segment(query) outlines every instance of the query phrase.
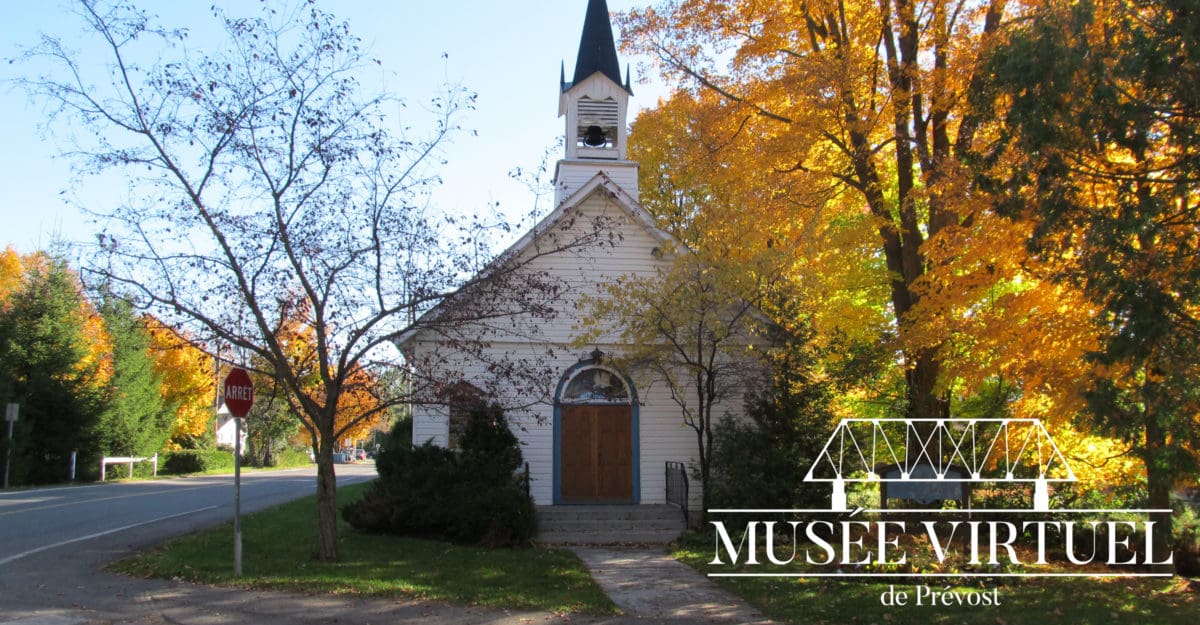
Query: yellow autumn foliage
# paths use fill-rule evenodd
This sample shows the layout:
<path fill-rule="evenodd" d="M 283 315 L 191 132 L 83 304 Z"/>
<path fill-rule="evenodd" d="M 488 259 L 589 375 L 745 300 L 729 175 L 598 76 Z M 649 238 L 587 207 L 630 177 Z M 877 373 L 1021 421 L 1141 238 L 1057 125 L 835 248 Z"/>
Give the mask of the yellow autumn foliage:
<path fill-rule="evenodd" d="M 1019 389 L 1021 394 L 1009 408 L 1013 416 L 1062 423 L 1083 407 L 1080 386 L 1091 368 L 1084 355 L 1099 348 L 1100 329 L 1095 322 L 1096 309 L 1076 287 L 1048 279 L 1054 269 L 1028 253 L 1025 246 L 1033 225 L 1028 221 L 1013 221 L 988 212 L 979 214 L 969 227 L 948 227 L 927 243 L 924 250 L 931 267 L 917 287 L 922 296 L 909 320 L 905 337 L 915 345 L 939 348 L 943 362 L 946 391 L 966 396 L 979 392 L 989 381 L 1000 380 Z"/>
<path fill-rule="evenodd" d="M 203 436 L 213 423 L 216 387 L 212 356 L 195 345 L 179 333 L 156 319 L 147 317 L 146 321 L 151 341 L 151 353 L 156 371 L 161 378 L 161 394 L 168 403 L 177 406 L 171 435 L 172 439 L 194 438 Z"/>
<path fill-rule="evenodd" d="M 12 293 L 18 289 L 23 279 L 23 265 L 21 255 L 11 246 L 7 246 L 0 256 L 0 306 L 4 305 Z"/>
<path fill-rule="evenodd" d="M 748 268 L 770 256 L 782 292 L 796 304 L 780 322 L 808 324 L 823 347 L 837 337 L 894 351 L 893 379 L 908 378 L 923 357 L 936 363 L 937 395 L 953 404 L 1000 384 L 1014 390 L 1004 415 L 1042 419 L 1050 430 L 1062 434 L 1082 466 L 1105 466 L 1105 471 L 1079 471 L 1094 483 L 1132 474 L 1131 463 L 1103 460 L 1119 453 L 1122 443 L 1076 431 L 1085 382 L 1094 367 L 1085 356 L 1099 348 L 1103 330 L 1096 308 L 1075 285 L 1052 279 L 1071 258 L 1043 259 L 1027 251 L 1033 223 L 996 215 L 991 197 L 975 188 L 964 158 L 993 141 L 997 130 L 973 115 L 967 98 L 978 85 L 977 68 L 983 51 L 1004 34 L 1003 23 L 1018 20 L 1042 2 L 895 3 L 848 0 L 722 2 L 715 0 L 680 0 L 622 15 L 627 49 L 650 55 L 676 92 L 634 121 L 629 157 L 640 162 L 642 203 L 664 226 L 707 255 L 745 263 Z M 839 417 L 854 417 L 903 398 L 886 396 L 877 384 L 844 390 L 833 406 Z M 1021 155 L 1004 154 L 993 166 L 1002 167 Z M 918 26 L 906 40 L 907 22 Z"/>

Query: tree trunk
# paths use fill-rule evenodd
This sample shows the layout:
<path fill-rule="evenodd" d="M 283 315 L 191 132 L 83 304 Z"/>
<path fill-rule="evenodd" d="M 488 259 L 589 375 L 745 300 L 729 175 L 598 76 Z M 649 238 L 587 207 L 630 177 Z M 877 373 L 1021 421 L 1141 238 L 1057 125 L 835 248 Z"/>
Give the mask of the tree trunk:
<path fill-rule="evenodd" d="M 930 419 L 949 418 L 948 403 L 936 393 L 937 378 L 941 367 L 934 350 L 924 350 L 910 357 L 909 369 L 906 373 L 908 398 L 908 414 L 909 418 Z"/>
<path fill-rule="evenodd" d="M 697 435 L 697 444 L 701 497 L 698 523 L 701 528 L 707 523 L 707 514 L 709 498 L 709 491 L 708 484 L 710 456 L 707 452 L 710 448 L 706 445 L 706 441 L 709 437 L 710 430 L 708 422 L 709 414 L 706 408 L 707 386 L 706 382 L 711 379 L 698 373 L 696 377 L 697 413 L 697 422 L 694 429 Z"/>
<path fill-rule="evenodd" d="M 882 191 L 883 186 L 875 160 L 874 152 L 866 137 L 860 133 L 850 132 L 855 155 L 853 160 L 856 178 L 870 210 L 880 221 L 878 231 L 881 247 L 890 277 L 891 302 L 898 326 L 903 334 L 907 315 L 919 299 L 912 287 L 925 272 L 925 262 L 919 248 L 923 243 L 911 194 L 899 198 L 899 207 L 902 214 L 901 224 L 896 224 L 892 216 L 892 206 Z M 948 402 L 936 394 L 936 383 L 941 366 L 935 349 L 926 349 L 915 353 L 905 353 L 906 413 L 907 418 L 944 418 L 948 413 Z M 912 168 L 911 157 L 906 157 L 907 167 Z"/>
<path fill-rule="evenodd" d="M 323 436 L 317 456 L 317 483 L 318 559 L 327 562 L 338 560 L 337 545 L 337 519 L 335 466 L 333 460 L 333 435 Z"/>
<path fill-rule="evenodd" d="M 698 459 L 700 475 L 701 503 L 701 507 L 697 523 L 700 527 L 704 527 L 707 522 L 707 513 L 709 505 L 709 491 L 708 484 L 710 468 L 710 454 L 706 453 L 705 429 L 702 427 L 696 428 L 698 448 L 699 455 Z"/>
<path fill-rule="evenodd" d="M 1171 469 L 1165 460 L 1167 441 L 1165 432 L 1151 411 L 1145 420 L 1145 455 L 1144 459 L 1147 475 L 1148 507 L 1152 509 L 1167 510 L 1167 512 L 1154 512 L 1149 514 L 1149 520 L 1153 522 L 1153 559 L 1156 563 L 1165 561 L 1172 551 L 1172 519 L 1170 495 L 1171 482 L 1170 477 Z M 1165 572 L 1174 572 L 1174 565 L 1161 565 Z"/>

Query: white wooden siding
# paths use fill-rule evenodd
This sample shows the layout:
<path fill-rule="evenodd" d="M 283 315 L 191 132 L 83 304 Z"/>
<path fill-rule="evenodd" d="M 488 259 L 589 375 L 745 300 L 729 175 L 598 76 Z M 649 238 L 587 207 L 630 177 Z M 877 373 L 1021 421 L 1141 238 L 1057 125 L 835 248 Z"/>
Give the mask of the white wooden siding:
<path fill-rule="evenodd" d="M 578 159 L 566 159 L 558 162 L 553 182 L 555 190 L 555 207 L 560 204 L 593 178 L 598 173 L 604 173 L 631 196 L 635 200 L 639 200 L 638 181 L 638 163 L 626 160 L 608 161 Z"/>
<path fill-rule="evenodd" d="M 429 405 L 421 405 L 414 408 L 413 427 L 413 445 L 420 445 L 430 442 L 435 445 L 443 447 L 448 446 L 449 439 L 448 410 L 445 406 Z"/>
<path fill-rule="evenodd" d="M 580 207 L 586 217 L 601 215 L 615 218 L 619 225 L 615 244 L 538 258 L 529 263 L 529 271 L 547 271 L 570 285 L 568 293 L 557 303 L 558 315 L 551 323 L 539 318 L 517 318 L 515 326 L 523 330 L 505 332 L 506 323 L 488 333 L 487 359 L 534 357 L 552 348 L 555 356 L 549 363 L 555 373 L 545 386 L 552 390 L 562 376 L 596 347 L 615 356 L 622 351 L 615 343 L 617 330 L 594 346 L 571 347 L 578 323 L 586 312 L 578 306 L 581 294 L 600 295 L 598 286 L 628 275 L 651 277 L 668 267 L 671 259 L 651 252 L 664 243 L 602 189 L 584 199 Z M 694 467 L 697 457 L 695 432 L 684 424 L 680 411 L 663 385 L 632 377 L 639 400 L 639 449 L 640 501 L 645 504 L 665 502 L 665 462 L 678 461 Z M 508 412 L 510 423 L 522 446 L 523 456 L 530 466 L 532 495 L 538 504 L 553 503 L 553 397 L 495 397 L 506 406 L 524 406 L 539 398 L 543 402 Z M 444 447 L 448 439 L 448 421 L 446 409 L 432 405 L 415 406 L 413 440 L 417 445 L 429 440 Z M 446 362 L 448 370 L 460 371 L 466 381 L 488 389 L 486 365 L 460 354 Z M 416 339 L 407 346 L 416 363 L 425 350 L 445 350 L 444 346 Z M 714 411 L 718 415 L 742 413 L 740 399 Z M 693 509 L 700 506 L 700 490 L 693 480 L 691 495 Z M 530 343 L 531 327 L 537 327 L 538 343 Z M 576 223 L 583 224 L 590 220 L 584 217 Z"/>
<path fill-rule="evenodd" d="M 684 462 L 691 469 L 697 462 L 697 444 L 694 430 L 684 424 L 682 413 L 662 384 L 652 384 L 635 376 L 631 379 L 638 397 L 640 501 L 644 504 L 665 503 L 665 462 L 670 461 Z M 520 442 L 524 459 L 530 464 L 531 494 L 539 505 L 553 503 L 553 406 L 547 403 L 508 411 L 510 425 Z M 418 445 L 430 440 L 435 444 L 445 446 L 448 439 L 448 420 L 446 410 L 440 406 L 427 405 L 414 408 L 413 442 Z M 563 357 L 557 360 L 560 377 L 587 355 L 573 352 L 569 347 L 560 346 Z M 741 402 L 732 400 L 714 410 L 715 415 L 742 414 Z M 700 488 L 692 478 L 691 500 L 693 509 L 700 506 Z M 495 397 L 497 401 L 510 406 L 522 404 L 529 398 L 511 397 Z M 464 366 L 465 375 L 487 376 L 482 367 Z M 520 351 L 520 346 L 510 344 L 491 348 L 506 353 Z M 620 347 L 602 344 L 601 349 L 607 353 L 618 354 Z M 545 346 L 525 345 L 526 350 L 538 350 Z"/>
<path fill-rule="evenodd" d="M 651 250 L 664 244 L 648 232 L 614 200 L 601 191 L 588 197 L 582 204 L 583 217 L 576 221 L 575 229 L 582 237 L 594 217 L 602 216 L 618 229 L 613 235 L 613 245 L 606 243 L 580 250 L 557 253 L 529 261 L 526 270 L 533 272 L 546 272 L 567 287 L 558 304 L 556 317 L 549 323 L 543 318 L 517 318 L 514 325 L 507 320 L 495 328 L 488 338 L 493 342 L 519 344 L 527 342 L 532 330 L 536 330 L 539 341 L 559 345 L 569 344 L 576 335 L 577 326 L 587 311 L 580 307 L 581 296 L 600 296 L 603 292 L 599 285 L 610 284 L 625 276 L 654 277 L 659 270 L 668 270 L 671 260 L 658 257 Z M 504 330 L 515 326 L 519 330 L 508 332 Z"/>

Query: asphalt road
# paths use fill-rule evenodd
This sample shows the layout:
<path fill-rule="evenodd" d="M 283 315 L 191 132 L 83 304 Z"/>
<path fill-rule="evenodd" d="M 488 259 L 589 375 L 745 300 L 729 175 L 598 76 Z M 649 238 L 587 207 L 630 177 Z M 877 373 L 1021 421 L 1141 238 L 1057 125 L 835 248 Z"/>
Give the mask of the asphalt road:
<path fill-rule="evenodd" d="M 105 563 L 168 538 L 232 520 L 233 514 L 233 477 L 228 475 L 0 492 L 0 624 L 67 625 L 78 623 L 158 622 L 128 600 L 132 596 L 159 596 L 164 583 L 124 578 L 101 571 Z M 247 513 L 315 493 L 315 467 L 279 471 L 242 473 L 241 508 Z M 374 465 L 337 465 L 339 486 L 375 478 Z M 138 615 L 133 621 L 113 618 Z"/>
<path fill-rule="evenodd" d="M 438 602 L 269 592 L 198 585 L 175 580 L 141 579 L 105 572 L 105 564 L 173 537 L 231 520 L 233 511 L 232 476 L 218 476 L 9 492 L 0 491 L 0 625 L 328 625 L 380 624 L 399 625 L 594 625 L 693 624 L 696 619 L 646 619 L 625 616 L 601 617 L 452 605 Z M 315 468 L 243 475 L 242 510 L 247 513 L 315 492 Z M 374 465 L 336 465 L 340 485 L 374 478 Z"/>
<path fill-rule="evenodd" d="M 0 492 L 0 568 L 22 565 L 21 561 L 28 558 L 55 558 L 55 550 L 111 534 L 125 533 L 136 543 L 141 535 L 153 541 L 162 530 L 185 530 L 231 520 L 233 513 L 233 476 L 227 475 L 4 492 Z M 241 481 L 242 512 L 250 512 L 311 494 L 315 491 L 315 468 L 243 473 Z M 374 468 L 370 465 L 343 465 L 338 467 L 339 485 L 374 478 Z"/>

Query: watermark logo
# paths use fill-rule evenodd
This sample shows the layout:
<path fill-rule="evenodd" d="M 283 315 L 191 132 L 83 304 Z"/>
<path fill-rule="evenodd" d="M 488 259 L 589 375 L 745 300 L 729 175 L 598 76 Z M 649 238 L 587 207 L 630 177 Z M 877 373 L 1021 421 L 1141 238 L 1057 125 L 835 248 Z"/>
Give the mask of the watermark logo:
<path fill-rule="evenodd" d="M 714 556 L 709 565 L 737 567 L 733 571 L 708 573 L 713 577 L 799 577 L 952 578 L 1040 577 L 1170 577 L 1171 555 L 1154 556 L 1154 522 L 1143 519 L 1147 513 L 1171 513 L 1155 509 L 1051 509 L 1051 488 L 1078 480 L 1040 419 L 846 419 L 840 422 L 804 477 L 805 482 L 830 484 L 829 509 L 714 509 Z M 999 605 L 999 594 L 959 596 L 948 587 L 921 585 L 911 592 L 890 588 L 880 599 L 887 605 L 939 605 L 960 600 Z M 973 508 L 971 496 L 973 489 L 1015 484 L 1032 486 L 1029 507 Z M 849 505 L 847 486 L 862 483 L 878 485 L 879 507 L 867 508 Z M 957 507 L 890 508 L 889 501 L 906 500 L 926 505 L 957 501 Z M 919 557 L 930 563 L 926 570 L 910 566 Z M 962 566 L 946 564 L 953 551 Z"/>

